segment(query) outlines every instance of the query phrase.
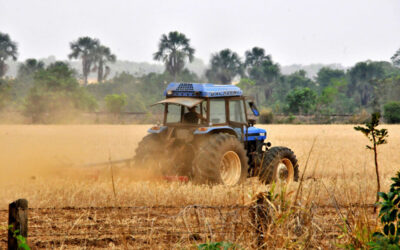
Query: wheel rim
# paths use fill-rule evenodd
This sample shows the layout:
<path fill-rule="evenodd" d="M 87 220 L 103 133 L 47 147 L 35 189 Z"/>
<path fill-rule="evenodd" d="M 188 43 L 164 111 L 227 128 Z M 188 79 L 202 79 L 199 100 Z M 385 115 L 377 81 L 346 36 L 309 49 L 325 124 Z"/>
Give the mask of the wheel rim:
<path fill-rule="evenodd" d="M 233 151 L 227 151 L 223 156 L 220 163 L 220 172 L 221 178 L 224 184 L 227 185 L 234 185 L 238 183 L 240 179 L 241 173 L 241 162 L 239 157 L 237 153 Z"/>
<path fill-rule="evenodd" d="M 276 180 L 281 181 L 288 182 L 286 183 L 293 181 L 294 177 L 294 168 L 292 162 L 287 158 L 282 158 L 277 167 L 276 178 Z"/>

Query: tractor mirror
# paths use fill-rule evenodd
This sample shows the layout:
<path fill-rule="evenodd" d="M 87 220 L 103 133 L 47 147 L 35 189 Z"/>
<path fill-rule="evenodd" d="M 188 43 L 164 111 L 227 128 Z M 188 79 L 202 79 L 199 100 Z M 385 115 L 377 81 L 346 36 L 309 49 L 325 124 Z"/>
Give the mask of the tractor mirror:
<path fill-rule="evenodd" d="M 259 112 L 254 102 L 250 101 L 252 102 L 249 102 L 249 104 L 250 108 L 255 116 L 259 116 Z"/>

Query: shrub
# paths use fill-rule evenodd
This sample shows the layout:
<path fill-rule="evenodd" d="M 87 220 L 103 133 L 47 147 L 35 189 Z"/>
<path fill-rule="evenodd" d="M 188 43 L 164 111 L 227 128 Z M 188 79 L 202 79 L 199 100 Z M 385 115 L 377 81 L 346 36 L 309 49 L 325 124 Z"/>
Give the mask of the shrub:
<path fill-rule="evenodd" d="M 360 112 L 353 115 L 349 118 L 349 123 L 354 124 L 366 124 L 364 123 L 369 122 L 371 116 L 370 115 L 365 109 L 362 109 Z"/>
<path fill-rule="evenodd" d="M 384 117 L 387 123 L 400 123 L 400 102 L 389 102 L 384 105 Z"/>
<path fill-rule="evenodd" d="M 274 119 L 274 117 L 273 113 L 271 109 L 267 108 L 268 109 L 262 109 L 260 113 L 259 119 L 259 123 L 264 124 L 268 124 L 273 123 Z"/>
<path fill-rule="evenodd" d="M 106 103 L 106 107 L 107 111 L 116 115 L 121 113 L 123 108 L 127 103 L 126 99 L 127 99 L 125 94 L 117 95 L 119 94 L 110 94 L 112 95 L 108 95 L 104 98 Z"/>

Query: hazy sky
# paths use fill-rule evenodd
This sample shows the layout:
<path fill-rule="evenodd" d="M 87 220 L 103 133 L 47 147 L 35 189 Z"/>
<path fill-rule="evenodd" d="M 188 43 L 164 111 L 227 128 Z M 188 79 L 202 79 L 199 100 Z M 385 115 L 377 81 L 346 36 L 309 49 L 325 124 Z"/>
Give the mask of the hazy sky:
<path fill-rule="evenodd" d="M 196 56 L 208 62 L 211 54 L 225 48 L 231 48 L 242 56 L 246 50 L 254 46 L 263 47 L 278 62 L 283 65 L 298 63 L 304 64 L 315 63 L 341 63 L 347 66 L 362 60 L 388 60 L 400 46 L 400 0 L 294 0 L 290 1 L 282 0 L 249 0 L 245 1 L 229 0 L 152 0 L 141 1 L 115 0 L 0 0 L 0 31 L 7 33 L 19 44 L 20 59 L 46 57 L 53 54 L 59 59 L 66 59 L 69 52 L 69 42 L 80 36 L 89 36 L 99 38 L 103 44 L 109 46 L 119 59 L 135 61 L 145 61 L 152 62 L 152 55 L 155 51 L 161 34 L 174 30 L 182 32 L 190 38 L 192 46 L 196 49 Z"/>

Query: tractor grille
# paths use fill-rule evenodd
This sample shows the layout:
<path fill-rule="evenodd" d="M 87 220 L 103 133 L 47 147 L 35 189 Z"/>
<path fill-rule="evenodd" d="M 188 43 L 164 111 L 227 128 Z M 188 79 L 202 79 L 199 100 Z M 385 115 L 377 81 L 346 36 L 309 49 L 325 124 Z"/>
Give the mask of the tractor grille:
<path fill-rule="evenodd" d="M 194 91 L 193 84 L 187 83 L 180 83 L 176 90 L 177 91 Z"/>

